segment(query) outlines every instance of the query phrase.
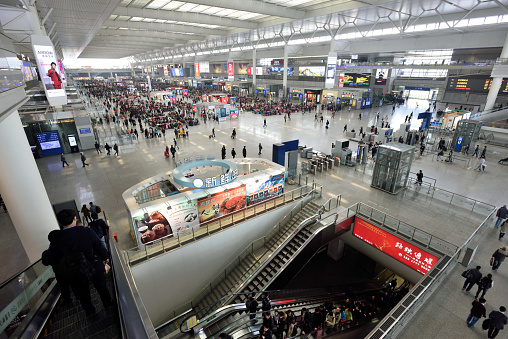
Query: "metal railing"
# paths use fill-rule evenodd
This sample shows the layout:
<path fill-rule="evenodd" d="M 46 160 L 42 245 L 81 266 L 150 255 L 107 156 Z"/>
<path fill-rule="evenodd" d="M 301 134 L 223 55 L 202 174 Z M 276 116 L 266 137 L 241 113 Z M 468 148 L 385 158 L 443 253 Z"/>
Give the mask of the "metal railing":
<path fill-rule="evenodd" d="M 441 202 L 447 203 L 463 208 L 467 210 L 469 209 L 473 212 L 483 215 L 486 215 L 496 209 L 496 206 L 471 198 L 449 191 L 444 189 L 433 187 L 428 186 L 427 192 L 428 196 Z M 404 191 L 404 194 L 409 191 L 413 191 L 417 190 L 421 188 L 413 178 L 408 178 L 408 183 L 409 183 Z"/>
<path fill-rule="evenodd" d="M 175 236 L 172 234 L 145 244 L 143 248 L 137 247 L 124 251 L 126 261 L 131 265 L 170 251 L 202 238 L 223 230 L 248 219 L 266 212 L 274 208 L 303 197 L 307 193 L 312 192 L 322 194 L 322 186 L 313 183 L 311 187 L 307 185 L 303 186 L 256 204 L 248 206 L 238 211 L 210 221 L 205 223 L 201 224 L 199 229 L 193 229 L 187 234 L 181 235 L 177 232 Z"/>
<path fill-rule="evenodd" d="M 451 156 L 451 161 L 445 161 L 446 163 L 451 164 L 456 162 L 457 161 L 463 161 L 464 163 L 464 169 L 470 168 L 469 167 L 471 159 L 472 158 L 466 157 L 465 157 L 454 154 L 454 155 Z M 437 156 L 438 156 L 437 152 L 432 154 L 432 159 L 431 159 L 434 163 L 434 161 L 438 161 Z M 441 156 L 447 159 L 450 157 L 448 155 L 446 155 Z M 433 159 L 436 157 L 436 160 Z"/>
<path fill-rule="evenodd" d="M 232 272 L 242 263 L 244 259 L 265 247 L 268 241 L 281 232 L 284 226 L 288 224 L 295 215 L 311 200 L 316 189 L 313 189 L 304 196 L 301 202 L 292 208 L 281 220 L 278 224 L 276 224 L 268 234 L 253 241 L 243 250 L 237 255 L 235 259 L 224 268 L 220 272 L 216 277 L 199 292 L 196 295 L 192 300 L 179 307 L 169 314 L 168 318 L 175 318 L 187 311 L 194 308 L 207 296 Z M 254 257 L 255 261 L 243 274 L 238 280 L 239 281 L 253 272 L 257 266 L 261 265 L 264 254 L 259 256 L 259 258 Z M 218 308 L 223 305 L 217 305 Z M 281 237 L 285 235 L 286 231 Z"/>
<path fill-rule="evenodd" d="M 423 180 L 422 181 L 423 183 L 427 183 L 429 186 L 434 187 L 436 186 L 437 180 L 437 179 L 429 177 L 428 177 L 424 175 L 423 178 L 428 180 L 429 181 Z M 416 177 L 417 173 L 413 172 L 412 172 L 410 170 L 410 174 L 414 174 Z"/>

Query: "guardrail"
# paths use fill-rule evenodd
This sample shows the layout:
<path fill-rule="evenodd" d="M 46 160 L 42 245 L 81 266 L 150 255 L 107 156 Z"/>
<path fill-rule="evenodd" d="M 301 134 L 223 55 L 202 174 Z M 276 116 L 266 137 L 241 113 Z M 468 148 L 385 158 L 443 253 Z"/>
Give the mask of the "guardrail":
<path fill-rule="evenodd" d="M 471 159 L 471 158 L 464 157 L 457 155 L 452 155 L 451 157 L 451 161 L 444 161 L 448 164 L 456 163 L 454 162 L 457 161 L 463 161 L 464 163 L 464 169 L 470 168 L 469 167 Z M 435 161 L 437 161 L 437 153 L 434 153 L 431 160 L 434 162 Z M 448 157 L 450 156 L 446 155 L 441 156 L 446 158 L 445 159 L 450 158 Z M 436 160 L 433 159 L 436 157 Z"/>
<path fill-rule="evenodd" d="M 313 189 L 304 196 L 301 202 L 292 208 L 268 234 L 255 240 L 237 255 L 235 259 L 224 268 L 220 272 L 216 277 L 199 292 L 196 295 L 192 300 L 179 307 L 169 314 L 168 318 L 178 318 L 182 315 L 195 307 L 220 284 L 223 280 L 227 278 L 228 274 L 235 270 L 245 258 L 266 246 L 267 241 L 280 232 L 281 228 L 287 224 L 306 204 L 310 200 L 311 200 L 316 189 Z M 248 275 L 255 269 L 256 264 L 261 265 L 260 259 L 264 256 L 260 256 L 251 267 L 250 266 L 238 280 L 239 280 Z"/>
<path fill-rule="evenodd" d="M 306 185 L 253 205 L 244 208 L 238 211 L 213 220 L 203 224 L 196 230 L 192 229 L 190 233 L 182 235 L 178 233 L 169 235 L 145 244 L 144 248 L 140 249 L 137 247 L 124 251 L 126 262 L 133 264 L 170 251 L 235 225 L 236 223 L 243 222 L 248 219 L 263 213 L 276 207 L 303 197 L 303 195 L 309 192 L 322 192 L 322 186 L 313 183 L 311 186 Z"/>

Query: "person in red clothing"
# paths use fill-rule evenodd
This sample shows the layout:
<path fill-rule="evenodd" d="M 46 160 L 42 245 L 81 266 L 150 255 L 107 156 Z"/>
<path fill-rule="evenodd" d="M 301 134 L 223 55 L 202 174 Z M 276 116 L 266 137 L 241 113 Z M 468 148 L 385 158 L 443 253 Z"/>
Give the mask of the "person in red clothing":
<path fill-rule="evenodd" d="M 57 63 L 53 62 L 51 64 L 51 68 L 52 69 L 48 70 L 48 75 L 51 79 L 54 87 L 56 89 L 61 89 L 61 86 L 62 82 L 60 76 L 56 70 L 56 64 Z"/>

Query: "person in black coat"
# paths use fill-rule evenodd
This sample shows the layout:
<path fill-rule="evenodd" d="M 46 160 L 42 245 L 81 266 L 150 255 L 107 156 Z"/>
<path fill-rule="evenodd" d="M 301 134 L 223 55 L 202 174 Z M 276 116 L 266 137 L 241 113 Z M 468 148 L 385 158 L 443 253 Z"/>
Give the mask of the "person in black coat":
<path fill-rule="evenodd" d="M 488 331 L 488 338 L 495 338 L 499 332 L 500 330 L 504 329 L 504 325 L 508 324 L 508 319 L 506 315 L 505 316 L 506 308 L 502 305 L 499 310 L 500 311 L 492 311 L 489 315 L 490 323 Z"/>
<path fill-rule="evenodd" d="M 97 213 L 91 213 L 92 222 L 89 223 L 89 227 L 94 230 L 97 235 L 105 247 L 106 249 L 107 247 L 106 246 L 105 239 L 108 239 L 109 236 L 108 231 L 109 233 L 109 228 L 105 221 L 104 220 L 99 218 Z"/>
<path fill-rule="evenodd" d="M 466 290 L 466 292 L 469 292 L 474 285 L 475 284 L 482 278 L 482 273 L 480 272 L 481 268 L 481 266 L 477 266 L 475 269 L 471 269 L 467 271 L 466 275 L 466 279 L 463 286 L 462 290 Z"/>
<path fill-rule="evenodd" d="M 60 211 L 57 215 L 57 219 L 62 229 L 53 235 L 50 243 L 49 250 L 49 261 L 56 264 L 65 256 L 64 252 L 81 252 L 88 261 L 94 265 L 95 273 L 91 279 L 105 307 L 112 305 L 112 300 L 106 285 L 104 263 L 109 261 L 107 252 L 95 232 L 91 229 L 76 225 L 76 215 L 74 210 L 68 209 Z M 95 307 L 92 305 L 88 279 L 84 276 L 79 275 L 71 278 L 66 279 L 72 290 L 77 300 L 79 300 L 87 315 L 95 314 Z"/>
<path fill-rule="evenodd" d="M 49 248 L 42 253 L 42 264 L 46 266 L 53 266 L 53 272 L 54 270 L 56 280 L 59 285 L 62 299 L 62 305 L 72 304 L 72 300 L 70 294 L 70 288 L 69 284 L 61 275 L 56 266 L 57 262 L 54 261 L 50 251 L 49 252 Z M 60 230 L 52 230 L 48 235 L 48 239 L 50 243 L 56 239 Z"/>

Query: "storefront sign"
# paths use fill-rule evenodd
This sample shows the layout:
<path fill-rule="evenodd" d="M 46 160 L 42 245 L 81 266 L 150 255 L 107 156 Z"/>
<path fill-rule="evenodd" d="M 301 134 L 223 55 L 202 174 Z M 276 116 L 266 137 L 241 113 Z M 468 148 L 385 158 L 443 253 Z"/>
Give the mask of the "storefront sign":
<path fill-rule="evenodd" d="M 435 265 L 438 260 L 437 257 L 421 249 L 416 246 L 397 237 L 396 236 L 373 225 L 364 220 L 357 217 L 355 223 L 353 231 L 353 235 L 392 257 L 420 273 L 425 274 Z"/>
<path fill-rule="evenodd" d="M 325 76 L 325 67 L 323 66 L 311 66 L 307 67 L 300 67 L 299 70 L 299 75 L 302 76 Z"/>
<path fill-rule="evenodd" d="M 215 159 L 213 160 L 207 160 L 191 161 L 187 162 L 181 166 L 178 166 L 173 172 L 173 177 L 176 183 L 184 187 L 199 188 L 209 188 L 223 185 L 233 181 L 238 177 L 238 167 L 233 163 L 228 161 Z M 215 166 L 223 168 L 223 174 L 214 177 L 198 178 L 194 177 L 189 179 L 182 174 L 193 168 L 194 168 L 203 166 Z"/>

